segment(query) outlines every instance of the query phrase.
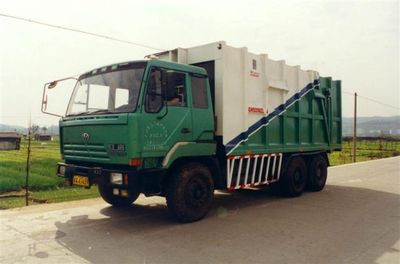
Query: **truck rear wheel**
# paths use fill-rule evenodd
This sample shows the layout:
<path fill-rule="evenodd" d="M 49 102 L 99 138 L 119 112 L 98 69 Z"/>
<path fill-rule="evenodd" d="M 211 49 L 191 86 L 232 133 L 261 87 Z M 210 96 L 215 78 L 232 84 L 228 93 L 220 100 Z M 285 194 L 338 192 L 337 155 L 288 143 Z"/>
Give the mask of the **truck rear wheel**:
<path fill-rule="evenodd" d="M 212 176 L 208 168 L 201 164 L 197 163 L 189 163 L 182 166 L 171 175 L 172 177 L 167 186 L 166 195 L 167 205 L 170 212 L 179 222 L 193 222 L 202 219 L 208 212 L 212 204 L 214 188 Z"/>
<path fill-rule="evenodd" d="M 137 199 L 140 194 L 140 192 L 136 190 L 129 190 L 128 192 L 128 196 L 126 197 L 121 196 L 113 194 L 113 189 L 111 186 L 107 186 L 106 184 L 99 183 L 98 188 L 100 194 L 104 201 L 116 207 L 125 207 L 129 206 Z"/>
<path fill-rule="evenodd" d="M 280 194 L 289 197 L 296 197 L 301 195 L 304 191 L 307 181 L 307 170 L 305 162 L 301 156 L 298 156 L 291 159 L 279 181 L 274 188 L 277 188 Z"/>
<path fill-rule="evenodd" d="M 327 177 L 327 162 L 325 158 L 321 155 L 317 155 L 312 158 L 309 164 L 309 170 L 307 184 L 307 190 L 316 192 L 317 191 L 321 191 L 324 187 L 326 183 Z"/>

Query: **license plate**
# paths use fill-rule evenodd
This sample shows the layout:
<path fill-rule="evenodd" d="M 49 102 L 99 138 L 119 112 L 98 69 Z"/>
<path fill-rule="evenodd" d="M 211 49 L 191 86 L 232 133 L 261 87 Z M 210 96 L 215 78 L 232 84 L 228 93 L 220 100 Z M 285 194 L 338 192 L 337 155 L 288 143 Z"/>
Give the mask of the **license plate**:
<path fill-rule="evenodd" d="M 73 182 L 72 180 L 73 185 L 77 185 L 82 186 L 89 187 L 89 178 L 84 176 L 75 175 L 74 177 L 73 175 Z"/>

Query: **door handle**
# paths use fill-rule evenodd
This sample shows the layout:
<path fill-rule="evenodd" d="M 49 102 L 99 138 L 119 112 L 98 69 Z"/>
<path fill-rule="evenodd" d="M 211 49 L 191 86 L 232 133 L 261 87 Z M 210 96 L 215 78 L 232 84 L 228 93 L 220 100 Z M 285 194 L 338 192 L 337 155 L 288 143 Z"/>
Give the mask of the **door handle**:
<path fill-rule="evenodd" d="M 187 134 L 185 133 L 190 133 L 190 129 L 188 128 L 183 128 L 181 129 L 181 133 Z"/>

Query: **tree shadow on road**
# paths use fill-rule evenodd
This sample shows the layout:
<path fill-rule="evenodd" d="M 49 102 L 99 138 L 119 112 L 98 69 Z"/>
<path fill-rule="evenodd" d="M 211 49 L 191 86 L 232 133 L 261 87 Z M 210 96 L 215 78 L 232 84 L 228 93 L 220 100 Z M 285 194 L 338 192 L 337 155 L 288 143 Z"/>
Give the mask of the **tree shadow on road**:
<path fill-rule="evenodd" d="M 56 222 L 59 236 L 55 239 L 71 252 L 92 263 L 228 263 L 256 262 L 261 263 L 371 263 L 387 254 L 398 254 L 392 247 L 400 239 L 399 214 L 399 195 L 359 188 L 328 185 L 324 191 L 317 193 L 306 193 L 299 198 L 287 199 L 273 196 L 268 188 L 259 190 L 244 190 L 232 192 L 220 192 L 216 194 L 213 208 L 209 215 L 201 221 L 189 224 L 178 224 L 169 216 L 165 203 L 158 202 L 146 205 L 135 205 L 125 209 L 108 206 L 100 211 L 102 217 L 93 218 L 85 214 L 73 217 L 66 222 Z"/>

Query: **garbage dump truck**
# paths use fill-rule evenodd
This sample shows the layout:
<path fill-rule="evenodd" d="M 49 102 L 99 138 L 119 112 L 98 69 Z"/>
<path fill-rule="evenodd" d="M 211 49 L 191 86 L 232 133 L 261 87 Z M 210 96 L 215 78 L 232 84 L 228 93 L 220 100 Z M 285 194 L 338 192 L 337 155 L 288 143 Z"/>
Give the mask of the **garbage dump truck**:
<path fill-rule="evenodd" d="M 284 60 L 274 61 L 265 54 L 249 53 L 247 48 L 235 48 L 222 41 L 191 48 L 179 48 L 150 55 L 143 60 L 124 62 L 98 68 L 85 73 L 76 78 L 76 82 L 65 114 L 59 121 L 61 151 L 63 162 L 58 163 L 56 174 L 67 179 L 71 184 L 89 187 L 96 183 L 102 197 L 107 203 L 118 207 L 131 205 L 142 192 L 146 196 L 158 195 L 165 197 L 169 211 L 180 222 L 192 222 L 203 218 L 210 209 L 213 199 L 214 190 L 234 190 L 264 185 L 268 185 L 275 191 L 285 196 L 292 197 L 300 196 L 304 191 L 322 191 L 327 180 L 328 153 L 341 149 L 341 82 L 328 77 L 320 77 L 318 72 L 287 65 Z M 47 99 L 46 92 L 56 86 L 62 79 L 45 84 L 43 95 L 42 111 L 46 112 Z"/>

